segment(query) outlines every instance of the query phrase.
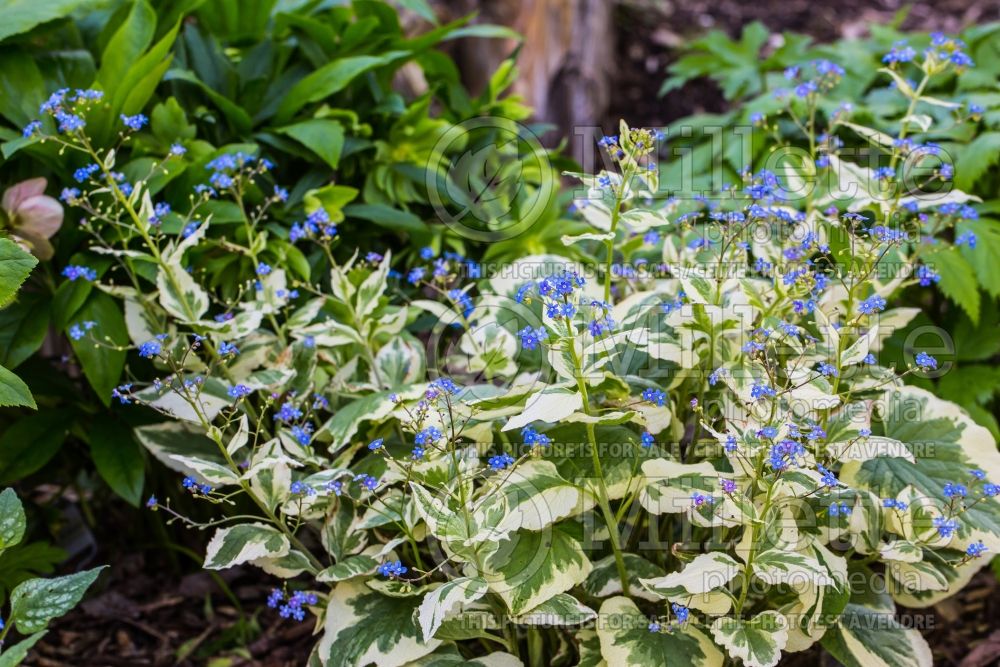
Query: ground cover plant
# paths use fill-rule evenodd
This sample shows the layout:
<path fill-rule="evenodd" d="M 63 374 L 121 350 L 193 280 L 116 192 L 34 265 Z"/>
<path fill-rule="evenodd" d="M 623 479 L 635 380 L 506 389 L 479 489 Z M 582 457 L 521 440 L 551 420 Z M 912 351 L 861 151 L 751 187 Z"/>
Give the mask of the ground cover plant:
<path fill-rule="evenodd" d="M 184 491 L 220 509 L 219 519 L 200 523 L 173 510 L 170 498 L 148 498 L 147 508 L 212 531 L 204 565 L 215 570 L 252 562 L 279 581 L 267 603 L 292 621 L 317 623 L 313 664 L 402 664 L 416 660 L 508 664 L 567 648 L 583 661 L 651 665 L 682 655 L 691 664 L 771 665 L 818 642 L 844 664 L 929 664 L 929 649 L 917 631 L 892 621 L 893 605 L 926 606 L 960 589 L 997 545 L 1000 457 L 990 434 L 955 406 L 900 379 L 937 369 L 935 357 L 917 350 L 905 368 L 879 365 L 880 337 L 917 313 L 887 306 L 907 283 L 934 283 L 936 250 L 974 198 L 958 190 L 938 191 L 953 175 L 937 146 L 906 139 L 920 104 L 953 104 L 922 95 L 928 81 L 970 67 L 961 42 L 938 35 L 926 49 L 885 70 L 910 104 L 895 140 L 852 121 L 848 108 L 820 115 L 822 101 L 843 75 L 839 65 L 820 59 L 789 71 L 786 117 L 803 126 L 818 154 L 788 153 L 791 170 L 746 169 L 726 199 L 657 200 L 659 132 L 627 127 L 601 141 L 612 166 L 595 175 L 576 174 L 584 189 L 575 202 L 588 231 L 562 237 L 594 260 L 580 264 L 555 255 L 521 257 L 504 273 L 482 276 L 465 257 L 428 248 L 404 267 L 377 250 L 338 261 L 335 185 L 304 192 L 304 217 L 288 228 L 289 241 L 321 271 L 303 281 L 282 258 L 267 254 L 270 212 L 287 198 L 266 157 L 236 150 L 213 155 L 174 230 L 147 184 L 184 153 L 171 147 L 149 164 L 149 177 L 132 181 L 116 172 L 119 148 L 94 149 L 85 120 L 103 99 L 97 90 L 56 91 L 25 133 L 33 140 L 84 154 L 79 183 L 61 198 L 82 210 L 91 256 L 105 259 L 100 273 L 81 257 L 64 275 L 124 304 L 124 326 L 117 336 L 100 317 L 78 313 L 67 329 L 80 348 L 135 350 L 137 362 L 110 395 L 121 404 L 151 408 L 171 419 L 136 428 L 136 437 L 159 460 L 182 475 Z M 880 143 L 888 164 L 874 170 L 848 161 L 832 133 L 843 126 Z M 209 267 L 220 252 L 245 258 L 253 273 L 234 285 L 220 285 Z M 202 206 L 228 201 L 239 209 L 239 235 L 215 223 Z M 148 119 L 120 114 L 120 144 L 141 140 Z M 920 70 L 924 83 L 908 86 L 900 64 Z M 436 322 L 418 341 L 422 314 Z"/>

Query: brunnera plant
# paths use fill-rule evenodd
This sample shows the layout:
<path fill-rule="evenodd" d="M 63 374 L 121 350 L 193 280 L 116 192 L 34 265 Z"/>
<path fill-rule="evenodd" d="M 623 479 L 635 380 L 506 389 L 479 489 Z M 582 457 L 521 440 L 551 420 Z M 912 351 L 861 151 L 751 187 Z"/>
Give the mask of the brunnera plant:
<path fill-rule="evenodd" d="M 68 323 L 67 332 L 79 352 L 94 347 L 133 353 L 130 377 L 113 391 L 118 402 L 154 409 L 169 418 L 135 430 L 138 438 L 157 459 L 183 475 L 182 490 L 219 507 L 219 518 L 203 524 L 175 512 L 169 499 L 149 498 L 149 508 L 211 533 L 204 566 L 217 569 L 252 563 L 280 581 L 266 602 L 286 619 L 315 622 L 318 637 L 310 665 L 515 664 L 532 663 L 722 665 L 727 659 L 762 667 L 818 643 L 844 665 L 928 665 L 931 652 L 919 633 L 895 620 L 895 605 L 928 606 L 960 589 L 1000 545 L 1000 458 L 991 435 L 956 406 L 901 381 L 907 375 L 937 370 L 938 360 L 920 351 L 906 369 L 882 366 L 878 359 L 884 336 L 916 315 L 914 308 L 888 308 L 900 288 L 935 282 L 931 254 L 973 200 L 959 191 L 934 191 L 951 176 L 934 145 L 906 141 L 921 104 L 937 104 L 890 69 L 911 104 L 885 166 L 873 169 L 848 162 L 825 124 L 849 126 L 866 139 L 884 140 L 850 119 L 850 109 L 817 113 L 842 71 L 824 60 L 796 69 L 786 111 L 818 150 L 782 173 L 747 168 L 739 187 L 689 200 L 659 198 L 658 132 L 622 126 L 618 135 L 603 138 L 609 169 L 585 176 L 576 208 L 589 230 L 562 239 L 590 260 L 576 263 L 556 254 L 528 256 L 491 273 L 458 255 L 423 249 L 415 265 L 394 268 L 389 252 L 337 261 L 340 196 L 334 185 L 307 192 L 300 222 L 282 230 L 268 213 L 287 198 L 264 157 L 239 151 L 215 155 L 185 206 L 154 201 L 144 180 L 129 181 L 115 170 L 115 150 L 95 150 L 87 138 L 86 111 L 100 93 L 59 90 L 30 134 L 89 157 L 64 201 L 81 209 L 93 245 L 62 274 L 125 304 L 120 331 L 95 316 Z M 968 67 L 958 42 L 945 39 L 915 59 L 930 78 Z M 309 280 L 289 270 L 268 240 L 284 233 L 310 264 Z M 240 211 L 237 226 L 213 224 L 204 203 L 228 200 Z M 240 266 L 239 285 L 218 285 L 212 270 L 222 262 Z M 127 142 L 147 123 L 142 115 L 121 117 L 120 142 Z M 151 177 L 175 158 L 169 152 L 150 163 Z"/>

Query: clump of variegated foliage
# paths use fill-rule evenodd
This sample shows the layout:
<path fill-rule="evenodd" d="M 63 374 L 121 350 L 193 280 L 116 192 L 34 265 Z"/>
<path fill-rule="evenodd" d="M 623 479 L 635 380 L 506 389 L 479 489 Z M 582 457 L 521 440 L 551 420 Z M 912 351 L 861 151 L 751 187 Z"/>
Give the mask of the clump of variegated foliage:
<path fill-rule="evenodd" d="M 261 156 L 223 151 L 194 157 L 206 178 L 184 207 L 155 201 L 146 181 L 128 182 L 116 171 L 113 151 L 95 151 L 86 138 L 87 94 L 53 97 L 49 133 L 41 123 L 31 132 L 88 155 L 79 190 L 64 193 L 66 201 L 83 209 L 100 275 L 81 261 L 66 274 L 124 302 L 124 331 L 110 330 L 99 314 L 67 324 L 75 345 L 137 350 L 134 376 L 114 390 L 117 399 L 155 409 L 170 418 L 135 430 L 147 450 L 184 476 L 183 490 L 219 507 L 204 566 L 258 565 L 278 581 L 267 603 L 288 619 L 314 617 L 319 634 L 311 665 L 520 664 L 521 659 L 591 665 L 722 664 L 727 657 L 760 667 L 818 643 L 845 665 L 927 665 L 931 654 L 920 633 L 895 619 L 895 606 L 924 607 L 957 592 L 1000 545 L 1000 457 L 990 433 L 956 407 L 904 382 L 905 375 L 939 371 L 936 358 L 915 349 L 905 369 L 879 364 L 883 340 L 917 313 L 891 304 L 902 288 L 936 281 L 934 258 L 950 249 L 954 221 L 975 215 L 971 198 L 947 187 L 951 169 L 940 148 L 926 140 L 942 108 L 963 123 L 970 109 L 923 95 L 928 81 L 967 68 L 959 43 L 940 37 L 921 55 L 898 51 L 886 72 L 910 108 L 886 133 L 852 120 L 850 108 L 832 99 L 842 70 L 825 60 L 790 70 L 782 110 L 754 121 L 763 137 L 773 123 L 798 125 L 812 150 L 787 153 L 780 172 L 758 165 L 721 193 L 665 198 L 658 182 L 659 132 L 627 128 L 601 140 L 609 166 L 596 175 L 579 175 L 578 224 L 559 249 L 486 270 L 454 252 L 428 247 L 395 264 L 389 252 L 345 259 L 338 242 L 339 202 L 336 185 L 307 192 L 302 220 L 289 229 L 269 223 L 268 211 L 286 198 Z M 861 138 L 885 159 L 875 168 L 850 161 L 844 143 Z M 205 204 L 232 201 L 237 221 L 215 222 Z M 124 116 L 123 142 L 141 130 L 144 119 Z M 150 498 L 149 507 L 188 522 L 164 499 Z M 212 268 L 226 265 L 239 284 L 219 285 Z M 152 177 L 182 155 L 173 151 L 151 165 Z"/>

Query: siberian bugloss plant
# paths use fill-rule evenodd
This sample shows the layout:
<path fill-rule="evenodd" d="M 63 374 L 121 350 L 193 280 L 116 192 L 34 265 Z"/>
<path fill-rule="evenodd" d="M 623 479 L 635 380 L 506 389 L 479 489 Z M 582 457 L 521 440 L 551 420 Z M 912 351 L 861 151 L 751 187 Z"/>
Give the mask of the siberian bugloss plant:
<path fill-rule="evenodd" d="M 118 402 L 152 407 L 170 419 L 136 430 L 145 447 L 181 476 L 178 490 L 219 507 L 220 518 L 203 525 L 174 511 L 169 498 L 149 498 L 149 508 L 212 532 L 205 567 L 259 566 L 277 581 L 266 603 L 292 622 L 315 622 L 319 636 L 310 665 L 515 664 L 569 657 L 583 665 L 720 664 L 730 659 L 761 667 L 819 643 L 844 665 L 928 665 L 931 652 L 919 633 L 895 620 L 895 604 L 925 607 L 959 590 L 1000 545 L 1000 458 L 991 435 L 960 409 L 902 381 L 904 375 L 935 372 L 939 361 L 920 350 L 905 369 L 879 364 L 883 337 L 915 315 L 917 309 L 889 307 L 901 287 L 935 281 L 937 249 L 946 248 L 956 219 L 974 216 L 970 196 L 948 188 L 948 157 L 921 137 L 933 121 L 921 107 L 952 104 L 923 95 L 929 80 L 971 67 L 958 42 L 938 36 L 923 54 L 896 48 L 886 71 L 909 104 L 892 137 L 853 121 L 850 107 L 827 103 L 843 72 L 837 64 L 822 60 L 791 69 L 781 112 L 755 120 L 761 133 L 773 122 L 794 123 L 808 140 L 809 151 L 784 152 L 781 167 L 748 166 L 739 185 L 691 199 L 662 199 L 656 155 L 662 134 L 623 126 L 602 141 L 609 167 L 595 175 L 581 174 L 577 210 L 591 230 L 561 239 L 590 261 L 574 262 L 555 254 L 526 256 L 496 272 L 427 247 L 407 268 L 374 251 L 340 263 L 337 186 L 309 191 L 299 222 L 283 230 L 269 218 L 286 197 L 264 157 L 227 151 L 206 160 L 204 178 L 186 202 L 155 202 L 145 180 L 130 182 L 115 171 L 115 150 L 97 151 L 87 139 L 86 112 L 96 93 L 57 91 L 31 132 L 88 157 L 65 201 L 82 209 L 92 251 L 63 273 L 125 302 L 124 332 L 111 331 L 99 316 L 68 323 L 74 345 L 132 350 L 131 376 L 113 391 Z M 885 164 L 863 166 L 845 158 L 843 133 L 874 143 Z M 311 267 L 306 280 L 269 241 L 285 233 Z M 238 225 L 218 225 L 201 211 L 217 199 L 236 205 Z M 239 284 L 217 284 L 213 267 L 236 264 Z M 119 138 L 130 142 L 144 117 L 122 117 Z M 151 161 L 151 178 L 176 155 Z"/>

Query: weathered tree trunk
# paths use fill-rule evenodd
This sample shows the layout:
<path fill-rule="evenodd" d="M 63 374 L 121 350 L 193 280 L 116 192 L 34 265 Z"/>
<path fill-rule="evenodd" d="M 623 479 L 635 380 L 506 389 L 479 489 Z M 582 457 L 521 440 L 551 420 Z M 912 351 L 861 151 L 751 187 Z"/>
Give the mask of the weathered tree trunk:
<path fill-rule="evenodd" d="M 454 17 L 479 10 L 479 22 L 500 24 L 512 27 L 525 37 L 517 59 L 520 74 L 513 89 L 535 108 L 535 120 L 556 124 L 558 130 L 545 139 L 556 144 L 561 137 L 571 138 L 571 153 L 578 157 L 583 142 L 574 140 L 576 128 L 597 125 L 604 116 L 609 104 L 612 78 L 615 65 L 615 34 L 612 18 L 613 1 L 607 0 L 497 0 L 486 2 L 471 0 L 450 0 L 444 4 Z M 517 48 L 517 42 L 502 40 L 468 40 L 457 48 L 455 55 L 466 84 L 473 90 L 480 90 L 497 65 Z"/>

